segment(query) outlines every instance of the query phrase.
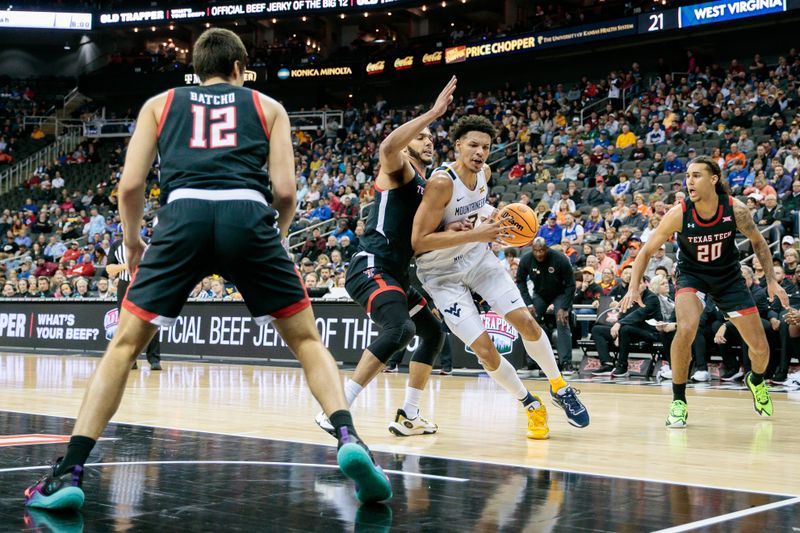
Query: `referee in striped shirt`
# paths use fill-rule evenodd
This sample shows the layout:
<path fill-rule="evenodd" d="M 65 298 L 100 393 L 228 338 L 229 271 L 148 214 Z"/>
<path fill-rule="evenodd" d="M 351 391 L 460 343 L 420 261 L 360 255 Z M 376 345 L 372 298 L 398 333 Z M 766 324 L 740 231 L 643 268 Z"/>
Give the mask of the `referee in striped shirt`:
<path fill-rule="evenodd" d="M 106 272 L 110 280 L 119 275 L 117 290 L 117 301 L 120 312 L 123 300 L 127 292 L 128 287 L 130 283 L 130 274 L 127 269 L 127 261 L 125 257 L 125 249 L 121 237 L 112 244 L 108 254 L 108 259 L 106 268 Z M 156 333 L 146 348 L 146 356 L 152 370 L 162 370 L 161 362 L 159 333 Z M 137 363 L 134 361 L 132 369 L 138 369 Z"/>

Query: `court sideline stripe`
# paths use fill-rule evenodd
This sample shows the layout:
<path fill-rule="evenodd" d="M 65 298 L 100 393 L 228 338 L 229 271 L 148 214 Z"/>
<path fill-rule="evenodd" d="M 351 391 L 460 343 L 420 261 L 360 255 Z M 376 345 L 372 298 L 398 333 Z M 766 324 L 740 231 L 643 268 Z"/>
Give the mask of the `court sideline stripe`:
<path fill-rule="evenodd" d="M 653 533 L 678 533 L 700 528 L 756 514 L 783 507 L 800 503 L 800 497 L 799 497 L 758 506 L 713 517 L 684 524 L 665 529 L 659 530 Z"/>
<path fill-rule="evenodd" d="M 551 471 L 560 473 L 577 474 L 616 479 L 629 480 L 708 489 L 775 496 L 789 498 L 798 497 L 798 494 L 793 494 L 722 486 L 706 484 L 682 482 L 642 477 L 613 474 L 607 474 L 582 470 L 509 463 L 494 461 L 468 459 L 435 454 L 427 455 L 411 452 L 389 445 L 370 446 L 371 451 L 378 451 L 384 453 L 401 453 L 405 455 L 443 459 L 479 464 L 486 464 L 535 470 Z M 168 426 L 119 421 L 110 422 L 119 425 L 126 425 L 193 432 L 214 435 L 218 435 L 293 443 L 297 443 L 330 447 L 336 446 L 336 444 L 292 440 L 283 438 L 258 436 L 225 432 L 220 432 Z M 76 416 L 69 416 L 2 409 L 0 412 L 6 412 L 22 414 L 29 414 L 76 420 Z"/>
<path fill-rule="evenodd" d="M 316 468 L 339 469 L 338 465 L 311 463 L 278 462 L 264 461 L 207 460 L 169 460 L 167 461 L 145 461 L 86 463 L 87 467 L 119 466 L 138 465 L 182 465 L 187 464 L 191 465 L 195 464 L 214 465 L 246 465 L 269 466 L 295 466 Z M 397 470 L 384 470 L 384 472 L 393 474 L 406 476 L 457 482 L 466 482 L 470 479 L 420 473 L 399 471 Z M 53 466 L 45 465 L 40 466 L 31 466 L 0 469 L 0 474 L 13 472 L 33 470 L 49 469 Z"/>

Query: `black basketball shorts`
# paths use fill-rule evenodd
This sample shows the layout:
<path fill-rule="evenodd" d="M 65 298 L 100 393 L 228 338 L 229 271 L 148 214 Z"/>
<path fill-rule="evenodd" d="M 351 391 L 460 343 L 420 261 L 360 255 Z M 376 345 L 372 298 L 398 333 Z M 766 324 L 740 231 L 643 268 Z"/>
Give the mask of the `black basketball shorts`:
<path fill-rule="evenodd" d="M 721 278 L 684 270 L 679 270 L 676 290 L 676 295 L 685 292 L 694 292 L 704 303 L 706 295 L 710 297 L 720 310 L 730 318 L 734 318 L 758 312 L 757 308 L 751 293 L 747 287 L 738 267 L 728 275 Z"/>
<path fill-rule="evenodd" d="M 161 326 L 171 325 L 178 316 L 191 290 L 205 277 L 216 273 L 235 284 L 257 324 L 262 325 L 273 319 L 289 317 L 311 305 L 297 269 L 280 243 L 279 231 L 275 225 L 277 212 L 263 201 L 236 199 L 209 200 L 186 197 L 172 200 L 179 190 L 172 193 L 169 203 L 160 210 L 152 239 L 132 280 L 122 307 L 145 321 Z M 211 197 L 238 197 L 231 191 L 199 191 Z"/>
<path fill-rule="evenodd" d="M 408 274 L 402 275 L 394 273 L 380 265 L 373 255 L 362 252 L 352 258 L 347 272 L 345 287 L 352 299 L 365 309 L 368 315 L 371 315 L 373 308 L 383 303 L 381 296 L 389 294 L 400 294 L 406 299 L 409 315 L 413 316 L 420 310 L 427 305 L 426 299 L 409 283 Z"/>

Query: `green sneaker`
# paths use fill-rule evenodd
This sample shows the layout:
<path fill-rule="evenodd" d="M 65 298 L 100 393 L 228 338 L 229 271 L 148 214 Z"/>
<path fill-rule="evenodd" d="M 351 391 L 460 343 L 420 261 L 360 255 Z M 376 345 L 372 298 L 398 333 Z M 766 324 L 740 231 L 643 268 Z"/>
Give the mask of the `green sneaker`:
<path fill-rule="evenodd" d="M 752 372 L 749 372 L 745 377 L 745 383 L 753 396 L 753 401 L 755 412 L 761 416 L 772 416 L 773 412 L 773 407 L 766 381 L 762 381 L 759 385 L 755 385 L 751 382 Z"/>
<path fill-rule="evenodd" d="M 671 405 L 669 413 L 666 422 L 666 427 L 671 428 L 683 428 L 687 427 L 688 407 L 685 401 L 679 400 L 674 400 Z"/>

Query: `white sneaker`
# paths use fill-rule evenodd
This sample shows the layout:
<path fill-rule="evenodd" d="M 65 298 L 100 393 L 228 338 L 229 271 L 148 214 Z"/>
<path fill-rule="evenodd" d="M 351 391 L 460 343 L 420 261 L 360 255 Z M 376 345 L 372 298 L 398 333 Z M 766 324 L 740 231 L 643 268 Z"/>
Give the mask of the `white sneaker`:
<path fill-rule="evenodd" d="M 693 374 L 691 379 L 694 381 L 699 382 L 706 382 L 710 381 L 710 375 L 708 371 L 702 371 L 698 370 Z"/>
<path fill-rule="evenodd" d="M 672 372 L 671 368 L 669 364 L 664 364 L 661 368 L 658 375 L 661 379 L 666 380 L 671 380 L 672 378 Z"/>
<path fill-rule="evenodd" d="M 531 370 L 523 369 L 521 369 L 516 372 L 519 378 L 522 379 L 530 378 L 535 377 L 534 374 L 535 371 Z"/>
<path fill-rule="evenodd" d="M 333 427 L 324 411 L 320 411 L 315 417 L 315 423 L 323 430 L 331 435 L 335 438 L 337 438 L 334 427 Z"/>
<path fill-rule="evenodd" d="M 793 389 L 800 389 L 800 372 L 796 372 L 789 375 L 783 385 L 788 388 Z"/>
<path fill-rule="evenodd" d="M 389 426 L 389 431 L 395 435 L 400 437 L 436 433 L 438 429 L 437 425 L 427 420 L 420 415 L 413 419 L 409 419 L 403 409 L 398 409 L 396 415 L 395 419 Z"/>

